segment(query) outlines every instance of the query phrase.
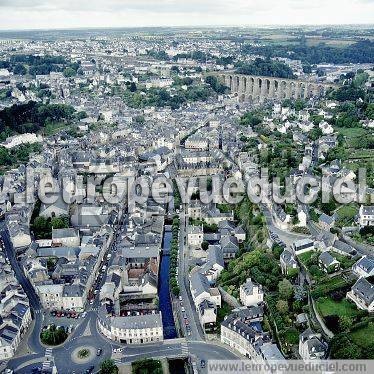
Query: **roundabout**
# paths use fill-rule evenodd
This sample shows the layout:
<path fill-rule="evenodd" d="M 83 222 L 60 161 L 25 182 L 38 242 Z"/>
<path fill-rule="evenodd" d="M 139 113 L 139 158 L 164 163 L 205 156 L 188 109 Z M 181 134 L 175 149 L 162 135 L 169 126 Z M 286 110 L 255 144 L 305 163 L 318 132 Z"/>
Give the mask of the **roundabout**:
<path fill-rule="evenodd" d="M 71 354 L 71 361 L 77 364 L 84 364 L 89 362 L 93 360 L 96 356 L 96 349 L 92 346 L 82 346 L 74 349 Z"/>

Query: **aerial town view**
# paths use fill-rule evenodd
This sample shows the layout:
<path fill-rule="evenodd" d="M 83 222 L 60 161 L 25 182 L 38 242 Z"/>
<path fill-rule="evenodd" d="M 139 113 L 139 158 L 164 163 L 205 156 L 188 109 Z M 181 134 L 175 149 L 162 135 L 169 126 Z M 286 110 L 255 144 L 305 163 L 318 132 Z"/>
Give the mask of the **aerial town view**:
<path fill-rule="evenodd" d="M 127 374 L 265 373 L 374 373 L 374 0 L 297 1 L 293 0 L 225 0 L 93 1 L 0 0 L 0 373 Z"/>

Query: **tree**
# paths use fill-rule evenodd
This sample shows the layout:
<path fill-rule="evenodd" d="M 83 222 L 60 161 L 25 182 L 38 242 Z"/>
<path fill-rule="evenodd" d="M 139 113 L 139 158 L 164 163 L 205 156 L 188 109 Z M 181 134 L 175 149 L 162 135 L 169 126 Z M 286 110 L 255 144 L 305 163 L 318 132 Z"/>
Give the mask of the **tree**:
<path fill-rule="evenodd" d="M 365 109 L 365 114 L 368 118 L 369 119 L 374 120 L 374 103 L 370 103 L 369 105 L 368 103 L 366 110 Z"/>
<path fill-rule="evenodd" d="M 321 137 L 323 134 L 322 129 L 318 128 L 320 127 L 316 127 L 314 128 L 308 133 L 309 137 L 312 141 L 314 141 Z"/>
<path fill-rule="evenodd" d="M 1 146 L 0 147 L 0 164 L 1 166 L 6 165 L 10 165 L 12 164 L 12 160 L 8 150 L 5 147 Z"/>
<path fill-rule="evenodd" d="M 48 329 L 43 330 L 40 335 L 40 338 L 43 343 L 49 345 L 58 345 L 64 342 L 66 339 L 68 335 L 65 330 L 64 327 L 58 327 L 57 329 L 55 325 L 51 325 Z"/>
<path fill-rule="evenodd" d="M 207 76 L 205 80 L 206 83 L 210 85 L 213 90 L 218 93 L 221 94 L 225 93 L 228 89 L 229 88 L 219 82 L 216 76 Z"/>
<path fill-rule="evenodd" d="M 130 92 L 136 92 L 137 90 L 137 86 L 136 86 L 135 82 L 131 82 L 130 87 Z"/>
<path fill-rule="evenodd" d="M 297 99 L 294 104 L 294 107 L 296 111 L 300 111 L 304 109 L 306 106 L 306 105 L 305 101 L 301 99 Z"/>
<path fill-rule="evenodd" d="M 162 366 L 161 362 L 159 360 L 151 359 L 141 359 L 143 360 L 136 361 L 132 363 L 132 372 L 135 374 L 161 374 L 163 373 Z"/>
<path fill-rule="evenodd" d="M 209 245 L 210 244 L 206 241 L 203 241 L 201 245 L 202 249 L 205 251 L 208 249 Z"/>
<path fill-rule="evenodd" d="M 314 264 L 310 266 L 309 271 L 312 276 L 316 277 L 320 277 L 325 274 L 324 273 L 319 267 L 317 267 L 319 266 Z"/>
<path fill-rule="evenodd" d="M 115 362 L 111 359 L 106 359 L 101 363 L 100 368 L 100 374 L 117 374 L 118 372 L 118 368 L 115 364 Z"/>
<path fill-rule="evenodd" d="M 348 101 L 355 101 L 359 99 L 359 98 L 364 99 L 365 97 L 365 93 L 363 89 L 355 87 L 356 86 L 350 85 L 346 85 L 339 88 L 331 94 L 332 98 L 341 102 Z"/>
<path fill-rule="evenodd" d="M 51 224 L 52 228 L 57 229 L 68 228 L 69 226 L 69 218 L 67 217 L 55 217 L 51 219 Z"/>
<path fill-rule="evenodd" d="M 336 359 L 358 359 L 362 358 L 362 349 L 357 345 L 351 341 L 346 333 L 341 333 L 343 334 L 338 334 L 334 336 L 331 342 L 331 358 Z"/>
<path fill-rule="evenodd" d="M 68 67 L 64 69 L 63 74 L 66 78 L 72 77 L 76 75 L 76 71 L 72 68 L 70 67 Z"/>
<path fill-rule="evenodd" d="M 285 278 L 286 279 L 284 279 L 278 283 L 279 296 L 283 299 L 288 300 L 291 298 L 294 292 L 293 286 L 289 280 Z"/>
<path fill-rule="evenodd" d="M 302 66 L 302 68 L 304 73 L 308 74 L 312 73 L 312 68 L 310 64 L 306 64 Z"/>
<path fill-rule="evenodd" d="M 34 231 L 41 232 L 45 231 L 46 230 L 48 226 L 48 222 L 47 218 L 40 216 L 41 217 L 36 217 L 34 222 L 33 227 Z"/>
<path fill-rule="evenodd" d="M 281 299 L 277 301 L 276 305 L 276 309 L 277 309 L 279 313 L 284 314 L 286 314 L 289 308 L 287 301 Z"/>
<path fill-rule="evenodd" d="M 19 63 L 18 64 L 17 63 L 13 69 L 13 73 L 17 75 L 25 75 L 27 74 L 27 70 L 25 66 L 23 64 Z"/>
<path fill-rule="evenodd" d="M 252 63 L 241 64 L 237 69 L 237 73 L 241 74 L 252 75 L 267 76 L 271 77 L 288 78 L 293 78 L 295 77 L 291 68 L 287 65 L 282 62 L 277 61 L 273 61 L 269 59 L 256 58 Z"/>
<path fill-rule="evenodd" d="M 275 258 L 279 260 L 281 254 L 283 253 L 284 249 L 283 247 L 277 244 L 274 244 L 272 248 L 272 251 L 275 257 Z"/>
<path fill-rule="evenodd" d="M 342 331 L 348 331 L 352 327 L 353 323 L 354 322 L 352 317 L 345 315 L 343 315 L 339 317 L 339 325 Z"/>
<path fill-rule="evenodd" d="M 250 112 L 248 112 L 242 116 L 240 120 L 240 124 L 244 126 L 249 126 L 253 127 L 258 125 L 262 122 L 263 118 L 263 116 L 258 113 L 254 111 Z"/>

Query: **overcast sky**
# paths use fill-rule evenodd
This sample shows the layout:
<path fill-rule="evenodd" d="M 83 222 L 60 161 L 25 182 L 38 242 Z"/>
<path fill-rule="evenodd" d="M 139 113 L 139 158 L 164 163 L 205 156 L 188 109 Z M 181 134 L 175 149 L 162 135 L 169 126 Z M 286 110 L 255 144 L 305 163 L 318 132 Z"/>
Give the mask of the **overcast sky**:
<path fill-rule="evenodd" d="M 0 0 L 0 29 L 41 29 L 95 27 L 171 26 L 220 25 L 309 24 L 339 24 L 374 23 L 374 0 Z"/>

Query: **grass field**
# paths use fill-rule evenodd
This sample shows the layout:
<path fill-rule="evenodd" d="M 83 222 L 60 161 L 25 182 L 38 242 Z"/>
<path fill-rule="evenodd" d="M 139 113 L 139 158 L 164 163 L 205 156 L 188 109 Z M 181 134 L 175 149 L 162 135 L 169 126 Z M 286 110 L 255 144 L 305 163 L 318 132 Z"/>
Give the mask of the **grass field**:
<path fill-rule="evenodd" d="M 352 128 L 338 128 L 338 133 L 348 138 L 355 137 L 363 136 L 369 131 L 361 127 L 354 127 Z"/>
<path fill-rule="evenodd" d="M 304 253 L 303 253 L 297 256 L 301 262 L 305 265 L 306 265 L 307 261 L 316 253 L 313 251 L 309 251 Z"/>
<path fill-rule="evenodd" d="M 295 327 L 291 327 L 285 331 L 284 332 L 284 340 L 289 344 L 294 344 L 294 345 L 298 344 L 299 340 L 299 332 Z"/>
<path fill-rule="evenodd" d="M 350 268 L 356 261 L 357 260 L 349 258 L 346 256 L 344 256 L 335 252 L 331 251 L 330 253 L 334 258 L 340 262 L 342 268 L 345 269 Z"/>
<path fill-rule="evenodd" d="M 316 46 L 322 43 L 323 43 L 329 46 L 334 47 L 341 48 L 346 47 L 356 42 L 353 40 L 336 39 L 320 38 L 316 38 L 310 37 L 312 38 L 307 38 L 307 46 Z"/>
<path fill-rule="evenodd" d="M 315 293 L 319 294 L 322 296 L 329 294 L 327 293 L 352 285 L 345 280 L 345 279 L 340 276 L 336 276 L 334 277 L 325 279 L 318 284 L 313 291 L 315 291 Z"/>
<path fill-rule="evenodd" d="M 344 316 L 355 317 L 360 313 L 354 304 L 345 299 L 339 301 L 335 301 L 328 297 L 321 297 L 316 301 L 317 307 L 321 315 L 324 317 L 332 315 Z"/>
<path fill-rule="evenodd" d="M 356 205 L 352 204 L 348 204 L 340 207 L 337 211 L 338 217 L 341 218 L 354 218 L 354 217 L 358 212 L 358 208 Z"/>
<path fill-rule="evenodd" d="M 350 334 L 349 335 L 353 342 L 360 346 L 366 348 L 374 345 L 374 323 L 370 322 L 368 325 L 361 328 L 357 330 L 350 332 Z"/>
<path fill-rule="evenodd" d="M 374 155 L 372 150 L 370 149 L 357 149 L 356 151 L 355 149 L 349 157 L 350 158 L 374 158 Z"/>

